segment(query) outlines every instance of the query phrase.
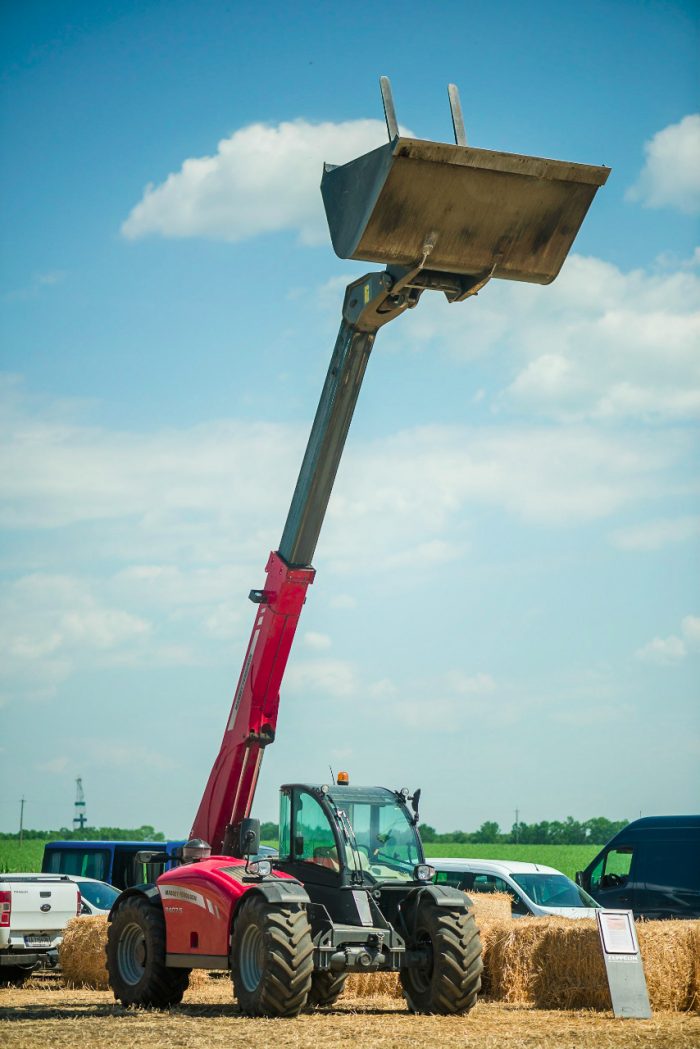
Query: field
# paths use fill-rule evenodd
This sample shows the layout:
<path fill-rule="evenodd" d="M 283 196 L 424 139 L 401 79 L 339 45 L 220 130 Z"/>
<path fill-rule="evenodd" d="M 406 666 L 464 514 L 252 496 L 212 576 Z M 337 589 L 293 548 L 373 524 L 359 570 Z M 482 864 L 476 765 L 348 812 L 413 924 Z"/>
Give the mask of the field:
<path fill-rule="evenodd" d="M 185 1048 L 206 1045 L 208 1049 L 237 1049 L 274 1044 L 277 1049 L 336 1049 L 354 1043 L 377 1049 L 417 1049 L 424 1046 L 463 1049 L 547 1049 L 599 1046 L 609 1049 L 696 1049 L 700 1043 L 700 1017 L 679 1013 L 659 1013 L 649 1020 L 616 1020 L 612 1014 L 582 1010 L 542 1011 L 493 1002 L 480 1002 L 468 1017 L 410 1016 L 401 1000 L 386 998 L 343 998 L 335 1008 L 304 1015 L 295 1020 L 249 1019 L 242 1016 L 234 1003 L 228 978 L 209 980 L 188 991 L 182 1005 L 164 1013 L 145 1010 L 126 1010 L 116 1004 L 110 992 L 64 989 L 56 978 L 34 978 L 23 989 L 0 990 L 0 1040 L 7 1049 L 76 1049 L 81 1046 L 98 1045 L 102 1049 L 121 1049 L 127 1041 L 131 1049 L 164 1049 L 170 1045 Z"/>
<path fill-rule="evenodd" d="M 40 871 L 44 847 L 46 840 L 42 839 L 31 839 L 23 842 L 21 848 L 17 840 L 0 840 L 0 872 L 27 871 Z"/>
<path fill-rule="evenodd" d="M 596 845 L 565 845 L 453 844 L 447 843 L 433 844 L 429 843 L 424 846 L 427 857 L 466 857 L 486 859 L 505 859 L 539 863 L 556 868 L 573 879 L 577 870 L 582 870 L 597 854 L 602 846 Z"/>
<path fill-rule="evenodd" d="M 572 878 L 577 870 L 583 869 L 599 850 L 601 846 L 581 845 L 577 846 L 537 845 L 442 844 L 426 844 L 425 849 L 428 856 L 439 856 L 510 859 L 537 862 L 557 868 Z M 16 841 L 0 840 L 0 871 L 40 871 L 45 840 L 37 839 L 24 842 L 21 849 Z"/>

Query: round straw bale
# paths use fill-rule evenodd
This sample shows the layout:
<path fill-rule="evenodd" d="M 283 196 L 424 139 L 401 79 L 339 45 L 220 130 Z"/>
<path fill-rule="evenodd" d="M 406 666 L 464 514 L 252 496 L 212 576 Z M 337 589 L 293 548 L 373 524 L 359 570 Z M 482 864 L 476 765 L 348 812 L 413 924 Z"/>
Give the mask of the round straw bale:
<path fill-rule="evenodd" d="M 69 987 L 84 987 L 103 990 L 109 987 L 108 978 L 105 961 L 105 951 L 107 939 L 107 916 L 84 916 L 73 918 L 67 925 L 59 952 L 59 961 L 61 968 L 63 982 Z"/>

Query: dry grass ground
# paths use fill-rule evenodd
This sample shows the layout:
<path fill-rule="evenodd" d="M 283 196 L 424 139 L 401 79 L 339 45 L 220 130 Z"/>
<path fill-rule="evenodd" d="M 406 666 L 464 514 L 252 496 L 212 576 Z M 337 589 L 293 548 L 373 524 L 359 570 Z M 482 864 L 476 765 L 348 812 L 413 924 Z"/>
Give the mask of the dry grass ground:
<path fill-rule="evenodd" d="M 250 1019 L 242 1017 L 233 1001 L 228 978 L 199 980 L 187 993 L 183 1005 L 166 1013 L 124 1009 L 116 1005 L 110 992 L 67 989 L 58 978 L 34 978 L 22 989 L 0 989 L 0 1043 L 7 1049 L 186 1049 L 244 1049 L 273 1046 L 277 1049 L 335 1049 L 355 1043 L 374 1049 L 422 1049 L 429 1046 L 462 1049 L 568 1049 L 573 1046 L 600 1049 L 698 1049 L 700 1045 L 700 1016 L 685 1013 L 658 1013 L 650 1020 L 615 1020 L 610 1013 L 587 1011 L 537 1011 L 526 1007 L 495 1002 L 481 1002 L 467 1017 L 425 1017 L 408 1015 L 402 1001 L 390 998 L 343 998 L 335 1009 L 304 1015 L 295 1020 Z"/>

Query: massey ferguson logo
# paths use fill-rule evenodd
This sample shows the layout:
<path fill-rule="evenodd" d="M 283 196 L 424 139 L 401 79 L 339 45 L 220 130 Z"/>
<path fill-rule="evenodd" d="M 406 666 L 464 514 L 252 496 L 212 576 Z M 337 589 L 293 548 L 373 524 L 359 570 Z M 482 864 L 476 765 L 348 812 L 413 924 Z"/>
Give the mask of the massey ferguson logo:
<path fill-rule="evenodd" d="M 47 912 L 51 910 L 51 906 L 49 903 L 45 903 L 41 905 L 40 910 L 43 912 Z"/>

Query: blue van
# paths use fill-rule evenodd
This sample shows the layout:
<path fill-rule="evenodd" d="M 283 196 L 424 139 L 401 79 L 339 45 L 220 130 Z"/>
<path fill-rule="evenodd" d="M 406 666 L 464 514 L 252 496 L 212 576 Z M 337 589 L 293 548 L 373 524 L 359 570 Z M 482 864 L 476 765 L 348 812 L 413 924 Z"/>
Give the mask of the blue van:
<path fill-rule="evenodd" d="M 60 873 L 92 878 L 114 885 L 118 889 L 123 890 L 137 884 L 153 883 L 159 875 L 175 861 L 175 850 L 185 844 L 183 840 L 163 842 L 131 841 L 87 841 L 67 840 L 50 842 L 45 845 L 42 864 L 42 873 Z M 144 863 L 137 861 L 136 854 L 142 851 L 166 852 L 170 859 L 165 863 L 160 862 Z"/>
<path fill-rule="evenodd" d="M 603 907 L 631 909 L 637 917 L 652 919 L 677 918 L 700 919 L 700 815 L 646 817 L 634 821 L 614 836 L 585 869 L 576 875 L 577 882 Z"/>

